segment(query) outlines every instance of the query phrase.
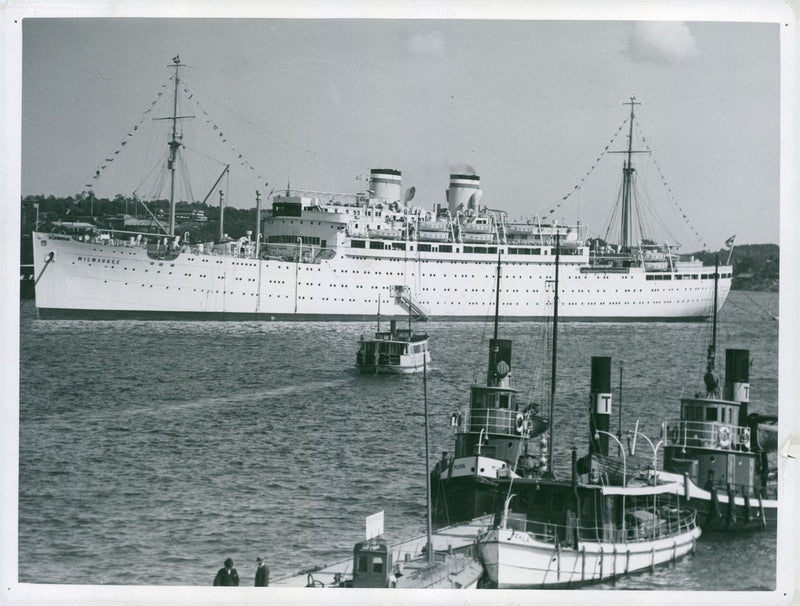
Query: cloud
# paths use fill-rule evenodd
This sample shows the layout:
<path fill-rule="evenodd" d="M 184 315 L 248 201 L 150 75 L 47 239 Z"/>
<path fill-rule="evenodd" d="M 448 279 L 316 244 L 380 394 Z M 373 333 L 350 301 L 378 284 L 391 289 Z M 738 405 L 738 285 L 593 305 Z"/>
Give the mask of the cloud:
<path fill-rule="evenodd" d="M 445 44 L 443 35 L 437 31 L 433 31 L 428 33 L 419 33 L 415 34 L 408 40 L 407 45 L 408 50 L 413 54 L 428 56 L 439 56 L 443 54 Z"/>
<path fill-rule="evenodd" d="M 630 33 L 626 42 L 626 54 L 636 61 L 666 64 L 677 64 L 692 58 L 697 54 L 697 46 L 695 38 L 687 24 L 683 22 L 637 22 Z"/>

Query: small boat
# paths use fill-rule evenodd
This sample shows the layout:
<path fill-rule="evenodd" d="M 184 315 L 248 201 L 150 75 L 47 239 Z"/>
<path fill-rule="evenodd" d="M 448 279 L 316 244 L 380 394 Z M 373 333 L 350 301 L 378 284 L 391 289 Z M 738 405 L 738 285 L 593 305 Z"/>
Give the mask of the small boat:
<path fill-rule="evenodd" d="M 465 243 L 491 243 L 494 239 L 494 233 L 462 233 L 462 241 Z"/>
<path fill-rule="evenodd" d="M 380 331 L 380 319 L 378 329 L 370 339 L 362 335 L 356 356 L 356 365 L 360 372 L 376 374 L 404 374 L 422 372 L 424 364 L 429 363 L 431 359 L 428 344 L 429 338 L 427 334 L 414 332 L 411 328 L 398 330 L 396 320 L 390 320 L 390 329 L 386 331 Z"/>
<path fill-rule="evenodd" d="M 493 226 L 487 219 L 477 219 L 472 221 L 465 221 L 460 224 L 460 228 L 463 233 L 485 233 L 493 231 Z"/>
<path fill-rule="evenodd" d="M 449 225 L 447 221 L 419 221 L 417 225 L 419 231 L 428 232 L 447 232 L 449 229 Z"/>
<path fill-rule="evenodd" d="M 404 231 L 401 229 L 368 229 L 367 233 L 369 238 L 384 239 L 403 239 L 404 235 Z"/>
<path fill-rule="evenodd" d="M 288 576 L 270 581 L 270 586 L 295 588 L 314 587 L 320 588 L 337 587 L 352 587 L 353 571 L 359 567 L 354 552 L 362 542 L 357 544 L 351 554 L 332 563 L 319 565 L 304 569 Z M 474 546 L 477 535 L 491 524 L 493 516 L 485 516 L 466 523 L 440 528 L 432 532 L 430 539 L 433 543 L 433 550 L 436 559 L 444 559 L 445 555 L 459 555 L 449 562 L 453 567 L 452 572 L 463 570 L 459 561 L 467 559 L 462 554 L 474 553 Z M 390 585 L 393 579 L 391 577 L 398 564 L 403 576 L 411 563 L 411 570 L 418 568 L 427 553 L 429 536 L 425 533 L 387 546 L 387 552 L 391 554 L 392 566 L 385 578 L 386 585 Z M 374 532 L 368 532 L 366 536 L 371 537 L 375 545 Z M 400 587 L 410 582 L 410 578 L 404 580 Z M 457 577 L 458 585 L 467 586 Z"/>
<path fill-rule="evenodd" d="M 755 427 L 756 446 L 761 450 L 767 452 L 777 452 L 778 438 L 777 416 L 763 415 L 753 413 L 748 416 L 748 423 L 751 427 Z"/>
<path fill-rule="evenodd" d="M 416 238 L 420 241 L 441 242 L 448 242 L 450 237 L 449 233 L 445 231 L 419 231 Z"/>
<path fill-rule="evenodd" d="M 443 589 L 475 589 L 483 574 L 483 567 L 474 554 L 474 546 L 465 552 L 433 552 L 433 558 L 429 560 L 425 553 L 413 559 L 410 553 L 406 553 L 407 558 L 394 562 L 392 551 L 385 540 L 379 537 L 358 543 L 354 548 L 352 580 L 342 582 L 341 587 L 366 588 L 410 588 Z"/>
<path fill-rule="evenodd" d="M 703 529 L 726 531 L 760 529 L 777 526 L 778 507 L 776 470 L 770 470 L 768 453 L 777 450 L 777 417 L 748 412 L 750 391 L 749 376 L 749 350 L 727 349 L 724 390 L 721 395 L 715 367 L 716 333 L 716 296 L 712 337 L 708 350 L 704 380 L 706 393 L 699 392 L 693 397 L 681 399 L 679 420 L 663 422 L 664 450 L 664 471 L 660 474 L 662 478 L 681 483 L 691 506 L 701 514 Z"/>
<path fill-rule="evenodd" d="M 337 579 L 338 587 L 367 588 L 422 588 L 445 589 L 469 589 L 476 588 L 483 575 L 483 567 L 476 556 L 474 543 L 470 543 L 458 550 L 449 549 L 444 552 L 436 552 L 433 539 L 431 510 L 429 438 L 427 392 L 427 364 L 423 362 L 423 373 L 426 491 L 427 532 L 424 548 L 414 557 L 407 551 L 402 557 L 398 552 L 398 561 L 393 561 L 393 550 L 383 538 L 383 511 L 367 518 L 366 540 L 355 544 L 353 557 L 352 580 Z"/>

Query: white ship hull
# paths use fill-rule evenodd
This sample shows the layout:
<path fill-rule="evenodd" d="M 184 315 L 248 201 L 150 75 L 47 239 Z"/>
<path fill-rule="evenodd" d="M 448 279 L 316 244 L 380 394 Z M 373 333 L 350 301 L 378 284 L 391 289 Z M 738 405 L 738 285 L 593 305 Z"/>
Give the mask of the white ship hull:
<path fill-rule="evenodd" d="M 637 571 L 650 569 L 658 565 L 675 560 L 693 551 L 695 542 L 702 532 L 696 527 L 681 534 L 656 540 L 620 543 L 606 542 L 579 542 L 576 549 L 539 541 L 527 533 L 507 528 L 492 529 L 478 541 L 480 553 L 486 571 L 492 583 L 499 588 L 530 588 L 553 587 L 595 582 Z"/>
<path fill-rule="evenodd" d="M 144 247 L 115 241 L 87 242 L 56 234 L 34 233 L 34 262 L 37 279 L 36 304 L 41 318 L 170 318 L 256 320 L 296 320 L 321 319 L 361 320 L 375 316 L 378 298 L 382 297 L 382 316 L 408 316 L 407 301 L 393 294 L 401 286 L 430 319 L 482 319 L 494 306 L 496 256 L 488 253 L 357 249 L 339 246 L 333 258 L 312 263 L 182 252 L 172 260 L 151 258 Z M 560 302 L 559 314 L 562 319 L 595 321 L 650 320 L 700 320 L 710 315 L 714 296 L 713 269 L 695 266 L 676 270 L 669 279 L 647 273 L 640 267 L 609 270 L 590 268 L 587 255 L 563 255 L 559 264 Z M 554 258 L 547 248 L 539 255 L 514 256 L 501 246 L 504 257 L 500 315 L 507 320 L 543 319 L 551 317 Z M 719 307 L 723 304 L 731 286 L 730 267 L 720 268 Z"/>

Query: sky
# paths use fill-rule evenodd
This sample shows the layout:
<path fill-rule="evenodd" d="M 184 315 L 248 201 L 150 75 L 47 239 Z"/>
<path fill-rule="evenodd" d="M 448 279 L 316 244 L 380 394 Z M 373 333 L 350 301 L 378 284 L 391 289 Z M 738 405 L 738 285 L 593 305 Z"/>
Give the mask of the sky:
<path fill-rule="evenodd" d="M 181 56 L 181 115 L 195 116 L 181 122 L 193 200 L 205 197 L 226 162 L 232 167 L 222 184 L 228 205 L 255 207 L 255 192 L 287 187 L 350 193 L 363 190 L 371 167 L 402 170 L 403 186 L 416 188 L 413 203 L 426 209 L 443 202 L 450 172 L 479 174 L 484 204 L 515 216 L 539 215 L 587 225 L 591 236 L 605 235 L 618 193 L 623 157 L 604 150 L 616 133 L 610 152 L 625 149 L 630 96 L 636 96 L 637 145 L 642 134 L 650 153 L 635 157 L 640 183 L 654 212 L 652 239 L 681 245 L 684 252 L 719 249 L 735 233 L 738 243 L 777 243 L 779 238 L 780 86 L 779 25 L 775 23 L 412 19 L 41 19 L 23 20 L 21 195 L 76 195 L 91 189 L 98 197 L 135 192 L 142 198 L 159 195 L 152 172 L 166 153 L 169 122 L 151 119 L 171 115 L 171 58 Z"/>

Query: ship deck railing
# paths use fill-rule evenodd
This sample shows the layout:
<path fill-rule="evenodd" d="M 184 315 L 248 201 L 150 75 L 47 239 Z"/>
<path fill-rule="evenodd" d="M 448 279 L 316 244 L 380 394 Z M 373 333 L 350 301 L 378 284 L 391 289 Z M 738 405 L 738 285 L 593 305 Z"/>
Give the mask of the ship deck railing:
<path fill-rule="evenodd" d="M 158 234 L 111 229 L 98 229 L 98 235 L 82 234 L 70 234 L 55 232 L 48 234 L 49 238 L 63 240 L 73 240 L 101 246 L 111 246 L 142 249 L 154 255 L 174 253 L 179 251 L 185 254 L 209 256 L 221 256 L 248 259 L 255 259 L 255 247 L 253 241 L 240 243 L 236 240 L 219 243 L 210 242 L 189 244 L 181 242 L 174 244 L 176 236 L 171 238 L 162 234 Z M 125 238 L 115 237 L 115 234 L 128 234 Z"/>
<path fill-rule="evenodd" d="M 717 450 L 736 452 L 749 452 L 751 448 L 751 431 L 749 427 L 743 427 L 733 424 L 716 421 L 666 421 L 664 425 L 665 445 L 671 446 L 709 448 Z"/>
<path fill-rule="evenodd" d="M 696 511 L 689 509 L 681 509 L 663 505 L 655 509 L 651 508 L 626 509 L 626 522 L 624 527 L 604 525 L 600 522 L 577 524 L 559 524 L 526 519 L 517 514 L 507 519 L 507 526 L 513 530 L 526 533 L 533 539 L 542 543 L 576 548 L 578 542 L 596 542 L 635 543 L 673 537 L 690 531 L 696 527 Z"/>

